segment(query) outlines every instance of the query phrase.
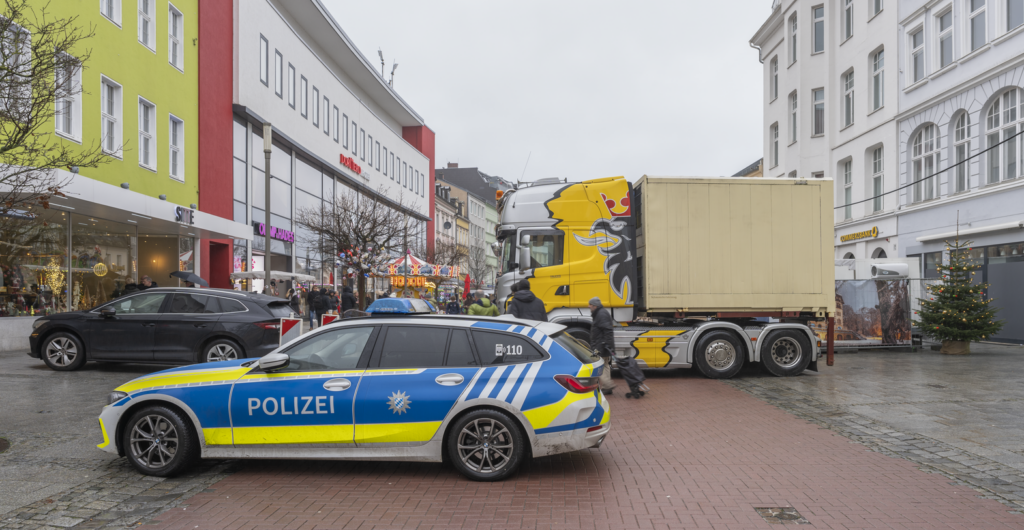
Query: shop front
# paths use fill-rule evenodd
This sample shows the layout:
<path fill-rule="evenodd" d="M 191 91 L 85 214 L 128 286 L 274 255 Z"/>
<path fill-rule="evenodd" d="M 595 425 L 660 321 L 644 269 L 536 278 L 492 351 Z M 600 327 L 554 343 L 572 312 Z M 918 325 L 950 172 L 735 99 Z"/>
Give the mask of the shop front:
<path fill-rule="evenodd" d="M 896 257 L 898 244 L 897 233 L 897 219 L 893 214 L 865 219 L 860 222 L 837 226 L 835 230 L 835 259 L 883 259 Z"/>

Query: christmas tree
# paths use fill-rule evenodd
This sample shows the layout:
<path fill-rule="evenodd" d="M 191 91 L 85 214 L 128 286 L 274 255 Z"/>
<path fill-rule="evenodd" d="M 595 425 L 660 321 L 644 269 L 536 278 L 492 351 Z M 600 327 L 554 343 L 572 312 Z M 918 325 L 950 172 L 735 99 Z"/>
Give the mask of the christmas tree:
<path fill-rule="evenodd" d="M 970 242 L 961 243 L 958 237 L 954 243 L 946 242 L 949 259 L 948 264 L 941 264 L 937 267 L 942 283 L 925 287 L 928 292 L 927 298 L 920 298 L 921 307 L 914 322 L 924 335 L 942 341 L 942 353 L 969 353 L 969 342 L 986 338 L 999 331 L 1004 323 L 995 319 L 996 311 L 991 305 L 992 299 L 983 299 L 989 284 L 972 282 L 980 266 L 972 262 Z"/>

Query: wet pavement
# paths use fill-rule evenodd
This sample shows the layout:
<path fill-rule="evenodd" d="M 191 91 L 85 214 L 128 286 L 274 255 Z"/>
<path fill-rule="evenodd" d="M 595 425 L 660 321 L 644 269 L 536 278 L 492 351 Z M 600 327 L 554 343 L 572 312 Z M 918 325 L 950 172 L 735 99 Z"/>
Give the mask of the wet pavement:
<path fill-rule="evenodd" d="M 435 464 L 208 461 L 185 476 L 165 480 L 141 476 L 120 459 L 94 448 L 101 438 L 95 419 L 109 392 L 120 383 L 164 367 L 89 363 L 79 372 L 54 372 L 24 354 L 0 354 L 0 435 L 13 443 L 0 457 L 0 528 L 125 528 L 142 523 L 170 528 L 339 527 L 345 526 L 596 527 L 722 526 L 733 528 L 769 528 L 769 520 L 794 513 L 820 528 L 901 528 L 932 520 L 928 528 L 1024 527 L 1024 441 L 1024 347 L 976 345 L 970 357 L 948 357 L 935 352 L 838 354 L 836 366 L 788 379 L 769 377 L 752 365 L 733 381 L 709 381 L 690 371 L 648 372 L 654 394 L 638 402 L 612 396 L 613 431 L 602 448 L 534 461 L 509 481 L 486 486 L 466 481 L 450 468 Z"/>

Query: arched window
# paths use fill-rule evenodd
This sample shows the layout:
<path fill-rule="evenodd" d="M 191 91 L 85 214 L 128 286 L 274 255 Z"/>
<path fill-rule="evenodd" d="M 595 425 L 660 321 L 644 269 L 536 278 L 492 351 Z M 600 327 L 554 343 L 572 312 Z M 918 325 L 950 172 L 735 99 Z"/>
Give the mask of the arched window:
<path fill-rule="evenodd" d="M 855 259 L 855 257 L 853 253 L 848 252 L 848 253 L 845 254 L 843 259 Z"/>
<path fill-rule="evenodd" d="M 968 186 L 968 165 L 965 161 L 970 151 L 969 145 L 970 139 L 970 116 L 965 112 L 961 112 L 955 121 L 953 136 L 954 140 L 953 155 L 953 161 L 956 166 L 953 172 L 955 176 L 956 190 L 958 192 L 966 190 Z"/>
<path fill-rule="evenodd" d="M 883 248 L 880 247 L 875 249 L 872 255 L 872 259 L 885 259 L 887 258 L 887 254 Z"/>
<path fill-rule="evenodd" d="M 1019 89 L 1014 88 L 1006 92 L 994 100 L 988 110 L 986 118 L 987 147 L 993 148 L 987 154 L 988 183 L 994 183 L 1004 180 L 1016 178 L 1020 167 L 1019 163 L 1021 154 L 1019 138 L 1011 138 L 1017 133 L 1021 120 L 1021 111 L 1017 108 L 1022 102 L 1022 95 Z M 1005 144 L 997 145 L 1001 140 L 1007 140 Z"/>
<path fill-rule="evenodd" d="M 912 143 L 912 154 L 913 202 L 917 202 L 932 199 L 937 196 L 937 177 L 923 180 L 934 173 L 936 168 L 938 155 L 937 150 L 936 127 L 932 124 L 928 124 L 917 133 Z"/>

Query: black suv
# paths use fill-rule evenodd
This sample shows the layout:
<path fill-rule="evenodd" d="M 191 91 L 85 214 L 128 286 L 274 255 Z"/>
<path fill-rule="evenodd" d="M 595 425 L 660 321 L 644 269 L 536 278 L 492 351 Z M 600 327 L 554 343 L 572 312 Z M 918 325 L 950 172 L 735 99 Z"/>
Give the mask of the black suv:
<path fill-rule="evenodd" d="M 113 300 L 90 310 L 55 314 L 37 319 L 30 337 L 30 356 L 42 359 L 51 369 L 63 371 L 80 369 L 87 361 L 104 361 L 173 364 L 187 364 L 263 356 L 279 346 L 280 317 L 288 317 L 291 312 L 287 300 L 260 294 L 218 289 L 174 288 L 152 288 Z"/>

